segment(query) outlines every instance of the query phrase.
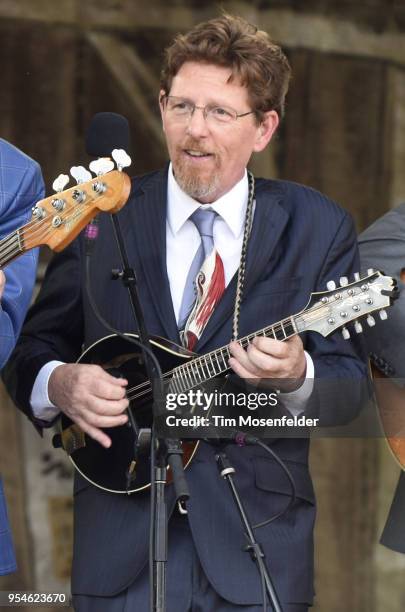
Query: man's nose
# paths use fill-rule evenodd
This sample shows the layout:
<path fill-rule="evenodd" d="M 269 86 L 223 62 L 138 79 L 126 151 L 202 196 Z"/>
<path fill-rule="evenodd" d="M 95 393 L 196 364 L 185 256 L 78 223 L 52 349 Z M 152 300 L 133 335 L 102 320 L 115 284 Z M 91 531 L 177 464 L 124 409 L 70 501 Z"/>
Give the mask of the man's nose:
<path fill-rule="evenodd" d="M 204 113 L 204 109 L 196 106 L 188 121 L 187 129 L 187 133 L 195 138 L 200 138 L 208 135 L 209 131 L 205 117 Z"/>

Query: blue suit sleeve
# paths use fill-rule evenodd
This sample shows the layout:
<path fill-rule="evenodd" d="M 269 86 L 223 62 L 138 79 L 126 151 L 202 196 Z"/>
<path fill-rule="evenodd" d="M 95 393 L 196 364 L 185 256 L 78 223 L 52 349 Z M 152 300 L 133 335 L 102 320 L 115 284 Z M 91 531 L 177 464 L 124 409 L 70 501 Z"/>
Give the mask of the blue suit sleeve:
<path fill-rule="evenodd" d="M 0 309 L 0 367 L 3 367 L 13 349 L 21 329 L 31 298 L 35 280 L 38 257 L 38 248 L 25 253 L 5 268 L 6 283 Z M 44 185 L 39 165 L 24 156 L 19 166 L 2 167 L 2 181 L 0 229 L 3 238 L 30 220 L 32 207 L 36 202 L 44 197 Z"/>

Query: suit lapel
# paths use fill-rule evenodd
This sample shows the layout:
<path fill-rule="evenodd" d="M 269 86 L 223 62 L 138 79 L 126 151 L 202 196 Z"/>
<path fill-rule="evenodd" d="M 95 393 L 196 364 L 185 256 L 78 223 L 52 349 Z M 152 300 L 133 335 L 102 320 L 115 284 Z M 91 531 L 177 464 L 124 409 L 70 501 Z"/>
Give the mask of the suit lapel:
<path fill-rule="evenodd" d="M 139 260 L 143 269 L 150 294 L 161 323 L 166 332 L 166 337 L 179 343 L 179 336 L 172 301 L 166 265 L 166 220 L 167 198 L 167 170 L 160 172 L 149 180 L 142 188 L 140 195 L 136 197 L 136 202 L 132 211 L 134 229 Z"/>
<path fill-rule="evenodd" d="M 243 295 L 245 299 L 267 266 L 275 247 L 280 239 L 290 216 L 281 205 L 283 193 L 276 182 L 258 184 L 256 191 L 256 202 L 253 225 L 248 247 L 245 279 Z M 210 318 L 204 331 L 196 347 L 196 351 L 200 352 L 220 327 L 233 313 L 235 301 L 237 281 L 237 272 L 226 290 L 216 309 Z"/>
<path fill-rule="evenodd" d="M 131 213 L 139 260 L 144 272 L 149 291 L 158 316 L 168 338 L 178 343 L 180 342 L 172 301 L 166 266 L 166 222 L 167 200 L 167 168 L 150 179 L 141 189 Z M 276 182 L 257 184 L 256 193 L 256 204 L 253 225 L 248 248 L 244 293 L 244 297 L 248 296 L 250 291 L 268 264 L 275 247 L 281 237 L 289 218 L 288 214 L 281 205 L 283 193 Z M 236 293 L 237 275 L 235 275 L 229 284 L 222 298 L 210 319 L 195 349 L 200 352 L 220 327 L 233 313 Z"/>

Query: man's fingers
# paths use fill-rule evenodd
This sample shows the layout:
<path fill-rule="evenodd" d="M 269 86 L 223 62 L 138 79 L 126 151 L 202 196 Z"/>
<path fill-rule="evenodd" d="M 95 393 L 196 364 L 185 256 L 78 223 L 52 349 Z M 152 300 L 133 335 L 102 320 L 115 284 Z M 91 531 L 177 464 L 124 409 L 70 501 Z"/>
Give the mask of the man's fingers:
<path fill-rule="evenodd" d="M 103 415 L 95 413 L 90 410 L 85 410 L 82 415 L 87 424 L 93 427 L 102 428 L 115 427 L 123 425 L 127 422 L 128 418 L 126 414 L 114 415 Z"/>
<path fill-rule="evenodd" d="M 110 400 L 120 400 L 125 398 L 125 392 L 126 388 L 125 385 L 120 385 L 112 384 L 110 380 L 106 379 L 95 379 L 92 386 L 92 390 L 93 394 L 99 398 Z M 115 380 L 111 376 L 110 379 Z"/>
<path fill-rule="evenodd" d="M 115 416 L 98 414 L 88 409 L 83 409 L 80 415 L 74 415 L 74 420 L 84 432 L 102 445 L 103 447 L 108 448 L 111 446 L 111 438 L 100 428 L 110 428 L 124 425 L 128 420 L 127 414 L 119 414 Z"/>
<path fill-rule="evenodd" d="M 261 337 L 255 337 L 252 342 L 252 345 L 256 347 L 261 351 L 274 357 L 281 359 L 286 358 L 293 353 L 303 350 L 303 346 L 301 338 L 297 335 L 283 341 L 276 340 L 272 338 Z"/>
<path fill-rule="evenodd" d="M 127 398 L 116 400 L 110 400 L 102 399 L 91 395 L 83 406 L 84 409 L 96 414 L 100 416 L 118 416 L 123 413 L 129 404 Z"/>
<path fill-rule="evenodd" d="M 253 351 L 249 351 L 249 355 L 247 355 L 247 362 L 245 359 L 242 364 L 240 359 L 232 358 L 228 361 L 231 368 L 240 376 L 246 378 L 257 378 L 270 380 L 271 379 L 282 377 L 282 369 L 280 369 L 282 361 L 260 353 L 253 354 Z M 235 366 L 235 364 L 239 364 L 239 367 Z"/>
<path fill-rule="evenodd" d="M 249 370 L 246 369 L 237 359 L 233 357 L 229 359 L 229 365 L 232 369 L 239 377 L 247 379 L 252 379 L 259 378 Z"/>
<path fill-rule="evenodd" d="M 278 372 L 283 360 L 270 354 L 265 353 L 253 345 L 250 345 L 247 350 L 247 354 L 250 361 L 257 370 L 256 373 L 259 375 L 261 372 L 264 376 L 267 371 Z"/>
<path fill-rule="evenodd" d="M 76 422 L 82 431 L 88 435 L 93 439 L 101 444 L 103 447 L 108 448 L 111 446 L 111 438 L 106 434 L 102 431 L 96 427 L 89 425 L 85 420 L 81 418 L 77 418 Z"/>
<path fill-rule="evenodd" d="M 99 377 L 107 381 L 116 386 L 123 387 L 121 386 L 125 386 L 128 384 L 128 380 L 124 378 L 120 378 L 115 376 L 113 376 L 110 374 L 100 366 L 95 366 L 99 375 Z"/>
<path fill-rule="evenodd" d="M 266 354 L 279 359 L 285 358 L 288 354 L 289 350 L 288 341 L 281 342 L 281 341 L 270 338 L 260 337 L 256 337 L 252 342 L 251 346 Z"/>
<path fill-rule="evenodd" d="M 104 416 L 109 417 L 120 417 L 128 407 L 129 403 L 128 399 L 125 397 L 119 400 L 108 400 L 97 397 L 90 394 L 89 395 L 82 397 L 80 402 L 78 401 L 73 401 L 66 410 L 66 412 L 71 419 L 74 420 L 78 417 L 81 417 L 85 414 L 93 414 L 102 417 Z"/>
<path fill-rule="evenodd" d="M 246 351 L 233 342 L 230 347 L 231 353 L 244 369 L 250 377 L 269 377 L 269 371 L 277 375 L 281 365 L 281 360 L 264 353 L 253 345 L 249 345 Z"/>
<path fill-rule="evenodd" d="M 128 384 L 128 380 L 124 378 L 119 378 L 110 374 L 99 365 L 91 364 L 76 364 L 81 366 L 81 376 L 85 377 L 93 381 L 99 381 L 101 380 L 114 386 L 120 387 L 124 387 Z"/>
<path fill-rule="evenodd" d="M 242 377 L 268 379 L 296 378 L 301 376 L 302 368 L 302 363 L 303 347 L 300 339 L 292 338 L 284 343 L 272 339 L 264 338 L 255 338 L 245 351 L 238 343 L 234 342 L 230 343 L 230 351 L 233 358 L 240 364 L 241 368 L 235 367 L 235 363 L 230 361 L 230 365 L 237 374 Z"/>
<path fill-rule="evenodd" d="M 257 374 L 257 368 L 252 364 L 246 351 L 240 347 L 237 343 L 234 342 L 230 344 L 230 351 L 233 357 L 249 375 L 254 376 Z M 233 366 L 230 367 L 236 372 Z M 231 366 L 231 359 L 229 363 Z"/>

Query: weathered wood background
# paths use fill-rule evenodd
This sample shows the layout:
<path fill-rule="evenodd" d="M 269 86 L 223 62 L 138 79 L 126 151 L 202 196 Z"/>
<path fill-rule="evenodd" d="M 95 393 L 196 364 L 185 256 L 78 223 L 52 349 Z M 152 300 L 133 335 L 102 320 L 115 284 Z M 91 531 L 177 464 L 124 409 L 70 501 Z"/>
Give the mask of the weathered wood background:
<path fill-rule="evenodd" d="M 242 14 L 268 31 L 288 52 L 294 71 L 285 120 L 271 149 L 254 160 L 251 166 L 258 175 L 286 178 L 314 186 L 340 202 L 353 214 L 359 230 L 405 198 L 405 10 L 404 0 L 368 0 L 360 3 L 346 0 L 266 1 L 221 3 L 228 11 Z M 163 164 L 167 155 L 160 131 L 157 98 L 161 52 L 174 33 L 220 13 L 214 2 L 180 1 L 136 0 L 2 0 L 0 4 L 0 53 L 2 60 L 0 99 L 0 134 L 40 161 L 48 186 L 56 175 L 88 160 L 83 149 L 83 134 L 94 112 L 109 110 L 127 115 L 131 125 L 133 173 L 142 173 Z M 315 440 L 311 460 L 319 502 L 317 529 L 317 610 L 324 612 L 401 612 L 405 609 L 404 558 L 378 545 L 378 538 L 390 501 L 398 471 L 381 440 Z M 0 589 L 68 590 L 71 530 L 70 467 L 50 445 L 49 439 L 43 443 L 2 392 L 0 407 L 0 465 L 5 481 L 20 570 L 11 576 L 0 578 Z"/>

